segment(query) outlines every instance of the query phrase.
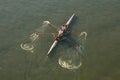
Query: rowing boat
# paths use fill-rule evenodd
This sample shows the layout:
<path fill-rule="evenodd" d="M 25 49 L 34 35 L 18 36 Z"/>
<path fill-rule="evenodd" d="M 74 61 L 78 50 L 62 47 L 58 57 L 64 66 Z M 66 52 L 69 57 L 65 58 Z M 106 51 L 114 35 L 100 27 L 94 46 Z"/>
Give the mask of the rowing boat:
<path fill-rule="evenodd" d="M 50 53 L 57 44 L 58 44 L 59 40 L 56 38 L 49 50 L 47 54 L 48 56 Z M 73 14 L 66 23 L 65 25 L 67 28 L 67 30 L 75 14 Z"/>
<path fill-rule="evenodd" d="M 49 50 L 47 54 L 48 56 L 53 49 L 58 43 L 60 39 L 58 39 L 56 38 Z M 73 14 L 66 23 L 65 25 L 67 28 L 68 31 L 68 28 L 71 22 L 74 17 L 75 14 Z"/>

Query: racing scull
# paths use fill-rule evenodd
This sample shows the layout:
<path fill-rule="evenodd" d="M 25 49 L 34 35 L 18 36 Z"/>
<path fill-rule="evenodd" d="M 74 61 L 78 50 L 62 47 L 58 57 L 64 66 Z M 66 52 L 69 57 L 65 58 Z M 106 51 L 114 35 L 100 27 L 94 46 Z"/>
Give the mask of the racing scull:
<path fill-rule="evenodd" d="M 47 54 L 48 56 L 50 53 L 53 49 L 58 43 L 61 39 L 58 35 L 57 37 L 50 48 Z M 68 28 L 71 22 L 74 17 L 75 14 L 73 14 L 66 23 L 65 25 L 68 31 Z M 63 35 L 65 33 L 64 31 Z"/>

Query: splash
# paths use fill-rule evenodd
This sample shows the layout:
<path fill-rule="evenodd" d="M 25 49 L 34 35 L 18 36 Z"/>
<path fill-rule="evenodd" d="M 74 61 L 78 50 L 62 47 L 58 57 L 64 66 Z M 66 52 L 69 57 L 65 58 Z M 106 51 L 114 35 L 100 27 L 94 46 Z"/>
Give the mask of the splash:
<path fill-rule="evenodd" d="M 43 21 L 43 24 L 48 24 L 49 26 L 50 22 L 48 21 Z"/>
<path fill-rule="evenodd" d="M 44 21 L 42 26 L 39 28 L 35 30 L 37 31 L 33 33 L 26 39 L 20 44 L 20 47 L 24 50 L 29 51 L 33 53 L 34 52 L 35 44 L 36 44 L 38 39 L 40 39 L 41 32 L 42 33 L 44 33 L 47 28 L 48 24 L 50 24 L 50 22 L 48 21 Z"/>
<path fill-rule="evenodd" d="M 87 34 L 87 32 L 81 32 L 79 36 L 82 37 L 83 36 L 85 38 L 82 38 L 86 40 Z"/>
<path fill-rule="evenodd" d="M 82 52 L 84 49 L 84 47 L 87 36 L 87 33 L 86 32 L 82 32 L 78 35 L 78 39 L 77 42 L 80 43 L 80 47 L 76 47 L 76 48 L 80 53 L 84 53 Z"/>
<path fill-rule="evenodd" d="M 65 54 L 61 54 L 63 55 L 59 57 L 58 62 L 61 67 L 71 70 L 75 70 L 80 68 L 82 64 L 82 58 L 81 54 L 83 54 L 84 47 L 84 43 L 86 39 L 87 35 L 87 33 L 85 32 L 81 32 L 83 33 L 79 34 L 77 42 L 78 41 L 80 44 L 79 48 L 77 45 L 76 50 L 72 49 L 68 49 Z"/>
<path fill-rule="evenodd" d="M 24 42 L 20 44 L 22 45 L 20 45 L 23 50 L 34 52 L 33 50 L 35 45 L 36 40 L 38 40 L 39 36 L 37 33 L 32 33 L 34 34 L 31 34 L 29 38 L 23 41 Z"/>
<path fill-rule="evenodd" d="M 61 67 L 72 70 L 78 69 L 82 64 L 80 57 L 78 53 L 78 52 L 75 51 L 71 49 L 72 50 L 69 50 L 64 54 L 60 57 L 59 56 L 58 62 Z"/>

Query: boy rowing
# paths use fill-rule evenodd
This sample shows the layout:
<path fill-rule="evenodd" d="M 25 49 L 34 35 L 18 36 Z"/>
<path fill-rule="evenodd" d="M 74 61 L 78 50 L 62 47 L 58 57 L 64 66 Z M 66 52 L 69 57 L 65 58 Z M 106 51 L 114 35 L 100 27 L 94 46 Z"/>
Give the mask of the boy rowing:
<path fill-rule="evenodd" d="M 65 25 L 64 24 L 58 32 L 58 34 L 56 40 L 60 40 L 63 36 L 64 34 L 67 30 L 67 26 Z"/>

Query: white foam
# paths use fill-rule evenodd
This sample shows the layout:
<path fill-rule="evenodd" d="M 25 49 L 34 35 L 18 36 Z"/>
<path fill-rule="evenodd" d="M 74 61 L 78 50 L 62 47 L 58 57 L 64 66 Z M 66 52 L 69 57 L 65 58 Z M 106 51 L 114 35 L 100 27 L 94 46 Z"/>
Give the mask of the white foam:
<path fill-rule="evenodd" d="M 23 43 L 20 45 L 23 50 L 25 50 L 30 51 L 34 49 L 34 46 L 30 44 L 26 44 L 28 43 L 24 44 Z"/>
<path fill-rule="evenodd" d="M 82 64 L 80 61 L 78 65 L 75 65 L 72 61 L 72 60 L 65 61 L 61 59 L 63 58 L 59 58 L 58 63 L 59 63 L 61 67 L 68 69 L 75 70 L 73 69 L 78 69 Z"/>
<path fill-rule="evenodd" d="M 50 22 L 48 21 L 43 21 L 43 24 L 50 24 Z"/>
<path fill-rule="evenodd" d="M 80 57 L 80 56 L 77 51 L 76 51 L 73 49 L 69 49 L 66 51 L 67 52 L 63 54 L 59 57 L 58 62 L 60 66 L 67 69 L 74 70 L 80 68 L 80 67 L 82 64 Z M 65 52 L 65 51 L 64 50 L 64 52 Z"/>
<path fill-rule="evenodd" d="M 20 46 L 23 50 L 30 51 L 33 53 L 34 52 L 33 49 L 35 48 L 35 44 L 40 37 L 39 31 L 40 32 L 44 32 L 46 28 L 44 24 L 39 28 L 35 30 L 38 31 L 31 34 L 31 35 L 20 44 Z M 38 34 L 37 35 L 37 33 L 38 33 Z"/>

